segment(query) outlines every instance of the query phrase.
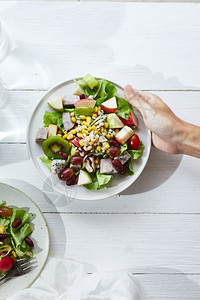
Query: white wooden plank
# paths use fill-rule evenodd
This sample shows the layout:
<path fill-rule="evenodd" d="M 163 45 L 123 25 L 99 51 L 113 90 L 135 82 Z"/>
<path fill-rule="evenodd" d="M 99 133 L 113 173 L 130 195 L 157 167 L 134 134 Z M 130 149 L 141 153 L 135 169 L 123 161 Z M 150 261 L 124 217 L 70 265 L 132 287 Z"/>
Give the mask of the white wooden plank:
<path fill-rule="evenodd" d="M 178 275 L 164 274 L 155 274 L 145 275 L 136 275 L 135 278 L 144 300 L 150 299 L 153 300 L 166 300 L 170 299 L 177 300 L 186 300 L 199 299 L 200 291 L 200 275 L 186 275 L 182 274 Z"/>
<path fill-rule="evenodd" d="M 149 160 L 144 171 L 134 184 L 118 196 L 99 201 L 80 201 L 65 197 L 58 194 L 42 180 L 36 171 L 33 165 L 28 159 L 26 145 L 7 145 L 2 144 L 0 147 L 0 180 L 20 188 L 32 197 L 36 201 L 43 211 L 56 212 L 89 212 L 94 213 L 98 212 L 117 213 L 183 213 L 200 213 L 200 196 L 199 178 L 200 160 L 186 156 L 182 158 L 179 156 L 165 154 L 153 148 Z"/>
<path fill-rule="evenodd" d="M 0 75 L 11 88 L 46 88 L 68 79 L 83 75 L 90 71 L 93 75 L 111 79 L 123 85 L 128 82 L 135 84 L 138 88 L 149 89 L 173 89 L 184 90 L 191 89 L 195 90 L 200 89 L 199 76 L 200 64 L 199 57 L 200 41 L 199 34 L 200 20 L 199 16 L 200 10 L 200 5 L 195 3 L 172 4 L 164 3 L 107 3 L 103 5 L 97 2 L 91 3 L 81 2 L 39 1 L 36 5 L 31 1 L 10 2 L 4 1 L 0 3 L 1 17 L 3 23 L 9 32 L 13 34 L 18 47 L 1 65 Z"/>
<path fill-rule="evenodd" d="M 110 270 L 125 269 L 131 272 L 136 273 L 200 273 L 199 254 L 200 240 L 199 236 L 200 222 L 200 215 L 134 215 L 78 214 L 69 215 L 67 214 L 45 214 L 47 221 L 49 225 L 52 239 L 51 255 L 64 256 L 80 261 L 87 264 L 87 272 L 93 272 L 97 270 L 103 271 Z"/>
<path fill-rule="evenodd" d="M 46 91 L 9 91 L 8 95 L 8 99 L 6 105 L 0 109 L 0 141 L 5 143 L 10 142 L 26 142 L 26 130 L 32 113 L 37 104 L 42 97 Z M 200 92 L 169 92 L 153 91 L 156 93 L 165 101 L 178 116 L 186 121 L 199 125 L 200 94 Z"/>

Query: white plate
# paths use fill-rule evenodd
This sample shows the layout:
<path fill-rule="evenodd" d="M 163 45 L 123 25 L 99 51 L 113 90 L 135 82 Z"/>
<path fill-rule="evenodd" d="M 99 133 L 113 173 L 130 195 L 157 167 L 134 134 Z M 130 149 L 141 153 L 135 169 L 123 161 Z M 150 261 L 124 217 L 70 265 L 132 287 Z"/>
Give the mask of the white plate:
<path fill-rule="evenodd" d="M 36 267 L 30 272 L 25 275 L 18 277 L 12 279 L 5 283 L 0 286 L 0 299 L 5 299 L 13 294 L 18 291 L 26 288 L 30 286 L 36 279 L 39 275 L 44 266 L 48 256 L 50 244 L 50 240 L 48 227 L 46 221 L 37 205 L 25 194 L 19 190 L 6 184 L 0 183 L 0 201 L 4 200 L 7 206 L 14 207 L 21 209 L 22 208 L 27 211 L 30 215 L 31 219 L 31 226 L 33 230 L 31 234 L 31 238 L 34 242 L 34 246 L 33 250 L 36 263 Z"/>
<path fill-rule="evenodd" d="M 135 110 L 136 115 L 138 116 L 139 122 L 139 129 L 137 132 L 145 147 L 141 158 L 137 160 L 133 163 L 133 166 L 135 173 L 133 176 L 123 176 L 119 174 L 115 175 L 113 179 L 106 188 L 96 191 L 90 191 L 83 187 L 77 185 L 68 187 L 65 182 L 58 179 L 59 176 L 51 175 L 46 167 L 39 159 L 40 156 L 44 155 L 42 149 L 41 145 L 35 142 L 35 138 L 36 134 L 38 128 L 43 126 L 43 116 L 46 110 L 53 111 L 55 110 L 51 109 L 47 103 L 50 99 L 62 96 L 65 94 L 73 94 L 76 85 L 74 80 L 70 80 L 63 83 L 55 87 L 46 93 L 41 100 L 35 109 L 31 118 L 28 129 L 27 134 L 27 141 L 28 151 L 31 158 L 36 168 L 43 179 L 45 181 L 58 192 L 67 196 L 71 196 L 75 199 L 88 200 L 95 200 L 107 198 L 112 196 L 118 194 L 127 188 L 136 180 L 143 170 L 147 162 L 149 156 L 151 145 L 151 136 L 150 132 L 146 127 L 140 114 Z M 118 85 L 113 83 L 118 89 L 117 96 L 124 97 L 123 88 Z"/>

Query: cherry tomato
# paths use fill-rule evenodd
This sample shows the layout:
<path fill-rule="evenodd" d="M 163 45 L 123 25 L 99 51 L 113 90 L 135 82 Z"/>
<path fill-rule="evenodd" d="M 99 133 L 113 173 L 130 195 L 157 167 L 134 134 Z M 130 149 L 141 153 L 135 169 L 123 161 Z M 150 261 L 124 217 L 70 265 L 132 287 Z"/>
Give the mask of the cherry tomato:
<path fill-rule="evenodd" d="M 140 140 L 138 136 L 139 135 L 134 134 L 129 140 L 129 147 L 133 150 L 138 150 L 140 146 Z"/>
<path fill-rule="evenodd" d="M 8 254 L 7 256 L 0 258 L 0 272 L 6 272 L 11 269 L 15 262 Z"/>

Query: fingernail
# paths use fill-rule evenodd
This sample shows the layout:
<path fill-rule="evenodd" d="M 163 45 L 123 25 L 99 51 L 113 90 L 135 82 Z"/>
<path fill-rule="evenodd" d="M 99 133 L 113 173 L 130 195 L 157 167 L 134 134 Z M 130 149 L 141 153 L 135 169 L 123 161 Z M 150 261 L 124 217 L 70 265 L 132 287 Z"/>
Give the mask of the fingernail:
<path fill-rule="evenodd" d="M 127 85 L 125 88 L 125 92 L 128 94 L 132 92 L 133 90 L 132 86 L 131 85 Z"/>

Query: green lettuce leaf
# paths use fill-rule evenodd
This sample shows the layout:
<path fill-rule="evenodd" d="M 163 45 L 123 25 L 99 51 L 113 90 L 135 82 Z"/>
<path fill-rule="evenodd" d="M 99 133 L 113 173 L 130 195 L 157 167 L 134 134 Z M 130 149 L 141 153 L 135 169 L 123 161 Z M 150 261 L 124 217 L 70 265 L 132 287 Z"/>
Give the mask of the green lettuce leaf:
<path fill-rule="evenodd" d="M 43 121 L 44 127 L 48 127 L 50 123 L 51 124 L 54 124 L 58 126 L 60 130 L 62 130 L 65 128 L 61 125 L 63 125 L 62 118 L 62 113 L 60 112 L 53 112 L 45 111 L 45 113 L 43 117 Z"/>
<path fill-rule="evenodd" d="M 123 98 L 120 98 L 116 97 L 117 101 L 117 105 L 118 109 L 117 114 L 119 117 L 126 119 L 128 119 L 130 115 L 130 112 L 134 110 L 133 109 L 132 107 L 128 102 L 128 101 Z"/>
<path fill-rule="evenodd" d="M 104 188 L 113 177 L 114 176 L 110 175 L 101 174 L 99 170 L 96 172 L 96 174 L 99 187 L 99 189 L 100 189 Z"/>
<path fill-rule="evenodd" d="M 134 171 L 132 165 L 132 159 L 129 159 L 129 166 L 125 174 L 126 176 L 130 176 L 134 174 Z"/>
<path fill-rule="evenodd" d="M 110 175 L 100 174 L 99 170 L 97 170 L 96 174 L 90 174 L 92 181 L 93 182 L 87 185 L 84 185 L 84 187 L 90 190 L 94 190 L 103 189 L 113 177 L 114 176 Z"/>
<path fill-rule="evenodd" d="M 74 112 L 74 108 L 65 108 L 65 110 L 64 108 L 65 112 L 70 112 L 68 113 Z"/>
<path fill-rule="evenodd" d="M 93 181 L 89 184 L 83 186 L 89 190 L 97 190 L 99 186 L 96 174 L 94 173 L 95 174 L 90 174 L 90 176 L 92 180 Z"/>
<path fill-rule="evenodd" d="M 106 80 L 99 80 L 100 88 L 98 93 L 96 94 L 95 95 L 95 99 L 97 99 L 96 105 L 99 106 L 105 101 L 115 96 L 117 92 L 117 90 L 115 86 L 111 83 Z"/>
<path fill-rule="evenodd" d="M 128 150 L 128 151 L 131 156 L 133 160 L 135 160 L 141 157 L 144 147 L 143 143 L 140 141 L 140 146 L 138 150 Z"/>
<path fill-rule="evenodd" d="M 45 156 L 41 156 L 40 159 L 49 170 L 50 173 L 51 171 L 51 166 L 52 160 Z"/>
<path fill-rule="evenodd" d="M 3 199 L 0 203 L 0 207 L 4 205 L 4 201 Z"/>
<path fill-rule="evenodd" d="M 90 74 L 88 73 L 89 74 L 85 75 L 83 79 L 86 83 L 88 87 L 92 90 L 96 87 L 98 83 L 96 79 Z"/>
<path fill-rule="evenodd" d="M 10 227 L 10 231 L 13 242 L 14 242 L 15 250 L 17 254 L 20 258 L 26 256 L 26 252 L 29 250 L 29 246 L 24 242 L 24 240 L 32 231 L 32 229 L 28 222 L 29 222 L 30 218 L 29 214 L 24 210 L 22 209 L 18 210 L 18 209 L 13 208 L 13 213 L 10 222 L 12 223 L 11 224 L 18 218 L 20 218 L 22 222 L 21 223 L 17 228 Z"/>
<path fill-rule="evenodd" d="M 87 116 L 91 116 L 93 111 L 94 111 L 94 108 L 90 107 L 85 108 L 87 107 L 82 108 L 84 107 L 78 107 L 80 108 L 76 108 L 74 109 L 75 115 L 76 118 L 79 119 L 81 115 Z"/>
<path fill-rule="evenodd" d="M 120 145 L 120 155 L 121 155 L 126 151 L 128 147 L 127 143 L 126 143 L 122 145 Z"/>

